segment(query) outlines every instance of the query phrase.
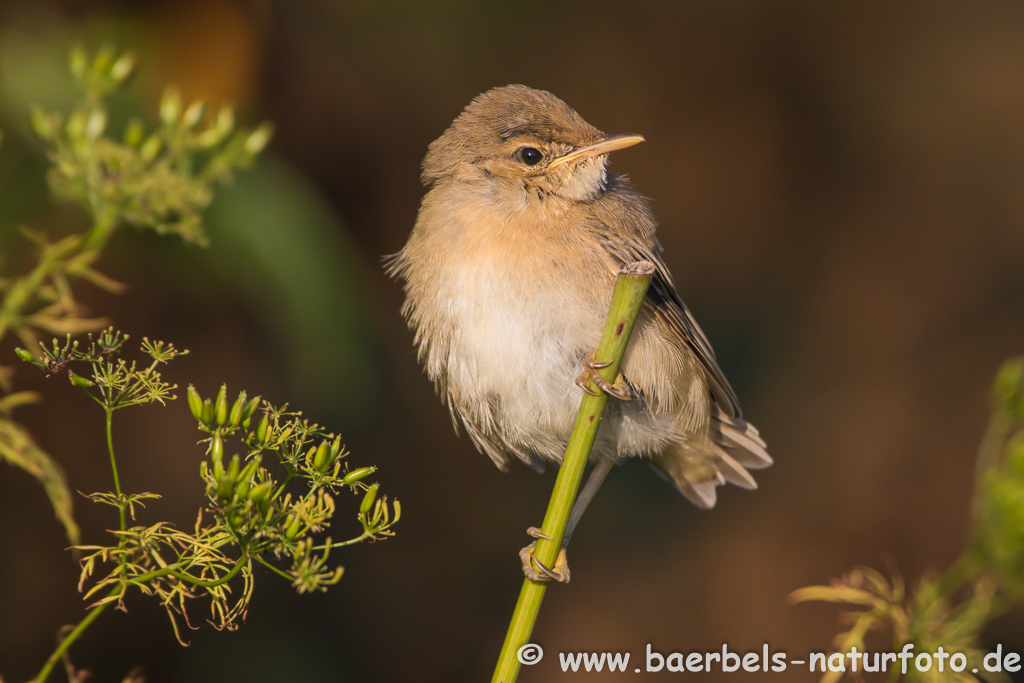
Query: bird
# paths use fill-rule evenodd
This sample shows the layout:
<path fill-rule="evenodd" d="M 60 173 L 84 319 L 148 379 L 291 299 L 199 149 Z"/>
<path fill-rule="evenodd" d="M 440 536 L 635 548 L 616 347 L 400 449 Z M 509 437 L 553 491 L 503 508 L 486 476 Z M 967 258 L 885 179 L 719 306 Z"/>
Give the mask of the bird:
<path fill-rule="evenodd" d="M 538 564 L 529 545 L 522 554 L 525 575 L 536 580 L 569 580 L 563 549 L 586 506 L 612 465 L 630 456 L 646 460 L 700 509 L 715 507 L 717 487 L 728 482 L 750 490 L 757 486 L 748 470 L 766 467 L 773 462 L 757 429 L 744 419 L 737 397 L 720 368 L 709 341 L 678 294 L 656 235 L 657 223 L 648 200 L 634 190 L 628 177 L 607 170 L 608 154 L 644 141 L 640 134 L 605 135 L 552 93 L 517 84 L 494 88 L 477 96 L 427 149 L 420 178 L 427 189 L 406 245 L 386 262 L 389 274 L 404 281 L 403 315 L 413 332 L 418 358 L 450 413 L 457 432 L 461 425 L 476 447 L 504 471 L 515 460 L 541 470 L 545 463 L 560 465 L 584 390 L 594 392 L 590 379 L 611 396 L 591 454 L 592 472 L 576 501 L 555 569 Z M 617 272 L 638 260 L 654 264 L 652 281 L 614 383 L 599 379 L 593 354 L 599 342 Z"/>

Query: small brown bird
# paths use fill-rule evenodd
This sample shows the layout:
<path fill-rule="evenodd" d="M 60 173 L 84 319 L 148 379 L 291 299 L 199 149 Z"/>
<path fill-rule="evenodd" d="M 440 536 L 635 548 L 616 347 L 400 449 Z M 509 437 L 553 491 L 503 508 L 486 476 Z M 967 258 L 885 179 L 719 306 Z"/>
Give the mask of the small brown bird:
<path fill-rule="evenodd" d="M 630 455 L 647 459 L 699 508 L 714 507 L 717 486 L 729 482 L 751 490 L 757 486 L 746 468 L 763 468 L 772 462 L 758 431 L 743 419 L 736 396 L 718 366 L 709 342 L 676 292 L 655 234 L 656 222 L 646 199 L 634 191 L 627 179 L 607 172 L 607 153 L 643 141 L 641 135 L 605 135 L 551 93 L 511 84 L 479 95 L 429 147 L 421 177 L 428 189 L 407 245 L 391 260 L 388 271 L 405 279 L 404 315 L 414 331 L 419 358 L 457 425 L 461 422 L 477 447 L 504 470 L 512 458 L 540 469 L 544 462 L 560 463 L 580 404 L 580 389 L 595 377 L 592 351 L 598 346 L 618 270 L 641 259 L 654 263 L 657 269 L 615 384 L 599 383 L 611 396 L 591 457 L 597 464 L 572 513 L 565 540 L 613 461 Z M 532 578 L 567 579 L 567 569 L 533 571 L 528 557 L 523 567 Z"/>

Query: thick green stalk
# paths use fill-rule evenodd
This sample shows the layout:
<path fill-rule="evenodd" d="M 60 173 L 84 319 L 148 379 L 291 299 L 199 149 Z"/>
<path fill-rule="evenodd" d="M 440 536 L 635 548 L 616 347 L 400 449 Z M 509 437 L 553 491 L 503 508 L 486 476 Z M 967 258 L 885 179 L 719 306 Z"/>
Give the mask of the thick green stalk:
<path fill-rule="evenodd" d="M 608 399 L 607 393 L 602 392 L 596 396 L 584 394 L 541 529 L 550 539 L 539 538 L 534 555 L 537 561 L 549 567 L 554 565 L 567 523 Z M 612 361 L 598 372 L 607 380 L 612 382 L 617 377 L 622 357 L 654 272 L 653 263 L 642 261 L 630 265 L 620 271 L 613 294 L 603 335 L 595 356 L 598 361 Z M 520 664 L 518 654 L 521 647 L 528 644 L 548 583 L 525 579 L 491 683 L 513 683 L 516 679 Z"/>

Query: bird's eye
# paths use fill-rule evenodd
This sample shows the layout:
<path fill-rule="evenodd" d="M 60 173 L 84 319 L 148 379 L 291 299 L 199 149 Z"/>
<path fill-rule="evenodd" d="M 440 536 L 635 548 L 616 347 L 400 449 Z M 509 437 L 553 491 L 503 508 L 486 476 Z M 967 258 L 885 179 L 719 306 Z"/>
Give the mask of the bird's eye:
<path fill-rule="evenodd" d="M 534 166 L 541 162 L 544 156 L 540 150 L 532 147 L 522 147 L 517 152 L 517 156 L 521 162 L 529 166 Z"/>

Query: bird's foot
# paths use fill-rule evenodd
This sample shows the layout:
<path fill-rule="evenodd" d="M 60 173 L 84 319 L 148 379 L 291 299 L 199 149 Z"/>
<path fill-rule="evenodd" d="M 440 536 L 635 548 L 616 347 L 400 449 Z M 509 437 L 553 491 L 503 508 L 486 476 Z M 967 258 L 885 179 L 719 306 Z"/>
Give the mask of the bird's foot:
<path fill-rule="evenodd" d="M 606 367 L 611 364 L 611 361 L 598 362 L 595 357 L 595 353 L 591 351 L 584 361 L 584 371 L 576 378 L 575 383 L 588 394 L 599 395 L 599 391 L 593 389 L 590 384 L 591 382 L 607 394 L 620 400 L 628 400 L 632 399 L 632 394 L 621 372 L 617 375 L 615 382 L 611 383 L 602 377 L 596 370 Z"/>
<path fill-rule="evenodd" d="M 534 555 L 537 543 L 535 541 L 522 549 L 519 554 L 521 559 L 525 576 L 529 579 L 535 581 L 548 581 L 552 580 L 562 583 L 569 583 L 570 575 L 565 548 L 560 548 L 553 568 L 549 568 L 540 562 Z M 537 527 L 529 527 L 526 531 L 531 537 L 552 540 Z"/>

